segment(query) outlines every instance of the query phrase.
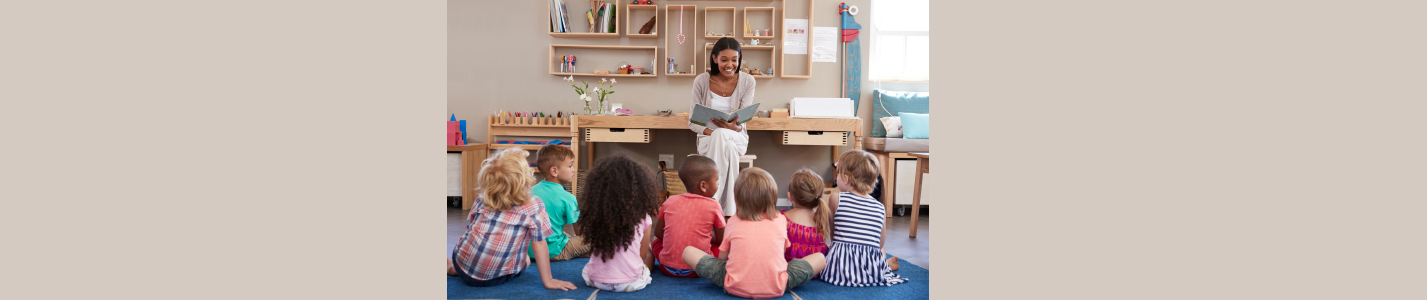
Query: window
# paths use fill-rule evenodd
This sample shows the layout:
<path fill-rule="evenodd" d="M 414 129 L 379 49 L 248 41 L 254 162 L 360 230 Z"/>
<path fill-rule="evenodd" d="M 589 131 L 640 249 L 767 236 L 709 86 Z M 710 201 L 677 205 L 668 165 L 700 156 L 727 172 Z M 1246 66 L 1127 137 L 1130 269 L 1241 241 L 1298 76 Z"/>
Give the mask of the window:
<path fill-rule="evenodd" d="M 872 15 L 870 28 L 871 48 L 869 67 L 869 77 L 871 81 L 901 81 L 924 82 L 929 80 L 929 0 L 873 0 L 869 11 Z"/>

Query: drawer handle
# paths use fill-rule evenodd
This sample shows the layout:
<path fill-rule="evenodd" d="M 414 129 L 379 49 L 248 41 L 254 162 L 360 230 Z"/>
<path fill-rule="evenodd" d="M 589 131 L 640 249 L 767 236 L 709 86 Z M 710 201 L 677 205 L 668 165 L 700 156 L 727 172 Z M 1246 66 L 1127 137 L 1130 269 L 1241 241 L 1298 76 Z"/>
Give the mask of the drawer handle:
<path fill-rule="evenodd" d="M 808 131 L 807 134 L 810 135 L 823 135 L 823 131 Z"/>
<path fill-rule="evenodd" d="M 625 132 L 625 129 L 623 128 L 610 128 L 609 131 L 612 132 Z"/>

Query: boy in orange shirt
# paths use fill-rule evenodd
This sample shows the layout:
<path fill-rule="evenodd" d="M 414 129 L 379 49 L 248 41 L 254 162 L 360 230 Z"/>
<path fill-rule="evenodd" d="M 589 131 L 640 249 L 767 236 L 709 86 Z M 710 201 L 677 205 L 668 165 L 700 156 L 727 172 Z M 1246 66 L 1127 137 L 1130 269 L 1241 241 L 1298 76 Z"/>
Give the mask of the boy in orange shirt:
<path fill-rule="evenodd" d="M 784 252 L 791 244 L 787 237 L 787 219 L 776 211 L 777 187 L 771 176 L 761 168 L 751 167 L 741 172 L 735 184 L 736 217 L 730 219 L 727 225 L 727 235 L 719 247 L 722 258 L 714 257 L 692 246 L 685 248 L 682 258 L 686 264 L 692 265 L 699 276 L 709 280 L 729 293 L 739 297 L 763 299 L 780 297 L 788 290 L 807 282 L 821 272 L 825 265 L 824 254 L 815 253 L 802 258 L 788 261 L 783 258 Z"/>
<path fill-rule="evenodd" d="M 688 193 L 672 196 L 660 207 L 654 229 L 651 247 L 661 265 L 658 270 L 666 276 L 685 278 L 697 278 L 692 265 L 685 264 L 682 257 L 685 247 L 694 247 L 700 250 L 712 253 L 712 248 L 721 242 L 725 225 L 722 209 L 718 201 L 712 198 L 718 188 L 718 171 L 714 161 L 706 156 L 688 156 L 679 167 L 679 176 Z"/>

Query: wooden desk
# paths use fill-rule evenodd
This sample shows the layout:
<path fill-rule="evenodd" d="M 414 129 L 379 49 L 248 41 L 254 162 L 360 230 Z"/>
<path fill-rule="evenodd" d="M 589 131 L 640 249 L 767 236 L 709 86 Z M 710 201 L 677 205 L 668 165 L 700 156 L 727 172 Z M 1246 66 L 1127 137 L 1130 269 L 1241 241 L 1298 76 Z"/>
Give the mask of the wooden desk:
<path fill-rule="evenodd" d="M 929 166 L 930 154 L 927 152 L 916 152 L 908 154 L 917 159 L 917 169 L 913 199 L 910 229 L 909 237 L 915 238 L 917 233 L 920 203 L 920 197 L 922 193 L 922 183 L 924 174 L 929 172 Z"/>
<path fill-rule="evenodd" d="M 782 118 L 754 118 L 745 124 L 746 130 L 779 131 L 844 131 L 851 132 L 850 142 L 855 149 L 862 149 L 861 135 L 862 123 L 861 118 L 842 119 Z M 688 116 L 624 116 L 602 115 L 575 115 L 572 123 L 577 134 L 583 128 L 636 128 L 659 129 L 688 129 Z M 594 156 L 594 143 L 590 142 L 586 149 L 588 161 L 593 162 Z M 839 155 L 838 148 L 845 145 L 831 147 L 833 160 Z"/>
<path fill-rule="evenodd" d="M 477 184 L 476 178 L 479 171 L 481 162 L 487 157 L 487 144 L 470 144 L 466 145 L 447 145 L 447 153 L 456 152 L 461 153 L 461 168 L 462 210 L 469 210 L 477 196 L 474 190 Z"/>

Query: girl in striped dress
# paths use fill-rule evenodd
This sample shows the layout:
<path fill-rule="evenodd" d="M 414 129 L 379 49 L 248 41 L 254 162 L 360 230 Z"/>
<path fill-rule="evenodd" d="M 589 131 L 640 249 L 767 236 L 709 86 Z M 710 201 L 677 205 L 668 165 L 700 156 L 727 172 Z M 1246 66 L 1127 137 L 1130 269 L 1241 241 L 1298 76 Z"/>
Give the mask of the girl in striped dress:
<path fill-rule="evenodd" d="M 871 154 L 861 150 L 850 150 L 840 155 L 837 161 L 836 181 L 841 192 L 833 211 L 833 242 L 826 257 L 827 265 L 820 277 L 824 281 L 834 285 L 859 287 L 868 286 L 889 286 L 903 283 L 909 280 L 893 273 L 896 257 L 888 259 L 881 248 L 885 211 L 885 205 L 868 195 L 879 174 L 878 160 Z"/>
<path fill-rule="evenodd" d="M 781 212 L 788 220 L 787 234 L 792 246 L 785 251 L 785 260 L 789 261 L 816 253 L 827 255 L 829 247 L 825 242 L 825 237 L 831 236 L 831 211 L 826 200 L 822 195 L 824 184 L 820 176 L 807 169 L 801 169 L 794 174 L 788 185 L 788 198 L 794 207 Z"/>

